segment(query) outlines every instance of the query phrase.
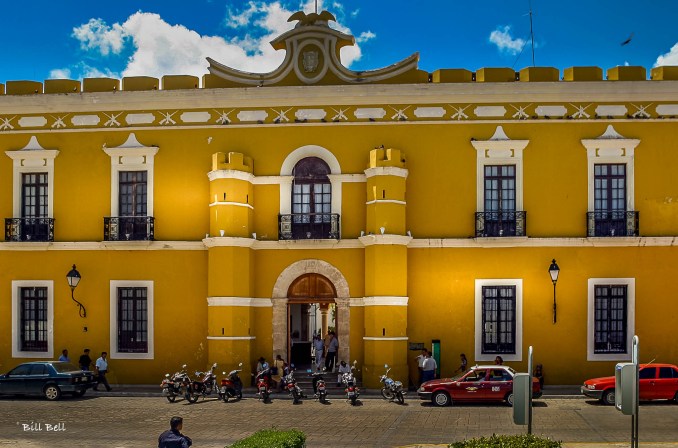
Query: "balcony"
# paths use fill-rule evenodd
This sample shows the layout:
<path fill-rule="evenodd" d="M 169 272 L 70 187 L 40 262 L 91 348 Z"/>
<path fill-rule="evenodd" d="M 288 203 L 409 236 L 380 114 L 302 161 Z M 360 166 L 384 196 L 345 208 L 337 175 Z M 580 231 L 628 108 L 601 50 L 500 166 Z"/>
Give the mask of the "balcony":
<path fill-rule="evenodd" d="M 486 212 L 478 212 L 475 214 L 476 238 L 489 237 L 505 237 L 526 236 L 526 211 L 488 211 Z"/>
<path fill-rule="evenodd" d="M 639 235 L 639 212 L 635 211 L 597 211 L 597 212 L 587 212 L 587 237 L 630 237 Z"/>
<path fill-rule="evenodd" d="M 146 216 L 127 216 L 125 217 L 104 217 L 104 241 L 150 241 L 154 240 L 154 218 Z"/>
<path fill-rule="evenodd" d="M 6 218 L 5 223 L 5 241 L 20 242 L 20 241 L 43 242 L 49 242 L 54 241 L 54 218 L 32 217 L 30 218 Z"/>
<path fill-rule="evenodd" d="M 339 239 L 340 215 L 329 213 L 310 213 L 306 214 L 289 214 L 279 215 L 279 240 L 325 239 Z"/>

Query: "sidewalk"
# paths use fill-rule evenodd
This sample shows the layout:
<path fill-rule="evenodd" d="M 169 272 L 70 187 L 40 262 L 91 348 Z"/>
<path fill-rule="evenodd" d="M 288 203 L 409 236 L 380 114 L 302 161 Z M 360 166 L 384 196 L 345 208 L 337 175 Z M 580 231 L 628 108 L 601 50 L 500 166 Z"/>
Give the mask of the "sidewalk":
<path fill-rule="evenodd" d="M 112 391 L 108 392 L 101 388 L 97 391 L 90 390 L 86 391 L 88 396 L 114 396 L 137 397 L 146 397 L 161 396 L 161 389 L 159 385 L 120 385 L 112 384 Z M 555 385 L 553 386 L 545 386 L 542 398 L 578 398 L 582 397 L 579 385 Z M 381 394 L 379 389 L 361 389 L 361 396 L 377 396 L 381 399 Z M 247 387 L 242 389 L 244 397 L 255 397 L 256 391 L 255 387 Z M 416 391 L 408 391 L 406 398 L 413 400 L 418 398 Z M 289 395 L 285 393 L 273 394 L 274 398 L 286 399 Z"/>

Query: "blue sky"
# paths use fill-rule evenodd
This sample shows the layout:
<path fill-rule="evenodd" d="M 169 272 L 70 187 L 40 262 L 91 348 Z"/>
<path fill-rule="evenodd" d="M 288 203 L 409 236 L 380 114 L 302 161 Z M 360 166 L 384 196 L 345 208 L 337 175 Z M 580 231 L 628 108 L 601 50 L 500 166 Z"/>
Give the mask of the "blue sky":
<path fill-rule="evenodd" d="M 207 72 L 205 57 L 209 56 L 224 64 L 247 71 L 264 72 L 274 69 L 282 61 L 283 53 L 272 50 L 268 42 L 294 25 L 285 21 L 291 13 L 301 9 L 312 11 L 315 1 L 203 0 L 119 0 L 115 3 L 86 0 L 35 0 L 31 2 L 5 2 L 0 20 L 0 38 L 3 43 L 0 61 L 0 81 L 107 76 L 161 76 L 167 74 L 191 74 L 199 76 Z M 389 65 L 416 52 L 420 52 L 420 69 L 431 71 L 440 68 L 512 67 L 517 70 L 532 64 L 530 37 L 529 0 L 489 0 L 482 2 L 446 0 L 419 2 L 407 0 L 317 0 L 321 9 L 327 9 L 338 18 L 334 27 L 357 37 L 357 46 L 341 54 L 344 64 L 355 70 L 374 69 Z M 641 65 L 649 69 L 656 65 L 678 65 L 678 1 L 674 0 L 572 0 L 568 1 L 532 0 L 536 65 L 563 68 L 573 66 L 596 65 L 605 69 L 619 65 Z M 630 43 L 620 45 L 631 36 Z"/>

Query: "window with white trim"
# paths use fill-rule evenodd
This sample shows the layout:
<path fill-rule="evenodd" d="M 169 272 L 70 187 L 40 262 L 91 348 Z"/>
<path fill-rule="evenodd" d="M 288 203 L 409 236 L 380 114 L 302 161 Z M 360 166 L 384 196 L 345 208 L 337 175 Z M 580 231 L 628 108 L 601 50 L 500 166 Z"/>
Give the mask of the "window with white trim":
<path fill-rule="evenodd" d="M 30 281 L 12 281 L 12 358 L 52 358 L 54 353 L 53 338 L 54 311 L 53 306 L 53 281 L 28 280 Z"/>
<path fill-rule="evenodd" d="M 589 361 L 619 361 L 629 359 L 631 351 L 631 340 L 634 334 L 635 284 L 635 278 L 593 278 L 588 280 L 588 329 L 587 356 Z"/>
<path fill-rule="evenodd" d="M 479 361 L 491 361 L 498 355 L 502 356 L 505 361 L 522 361 L 522 279 L 476 279 L 475 284 L 475 359 Z"/>
<path fill-rule="evenodd" d="M 154 355 L 153 288 L 153 281 L 111 281 L 110 288 L 110 310 L 111 342 L 110 357 L 118 359 L 153 359 Z"/>

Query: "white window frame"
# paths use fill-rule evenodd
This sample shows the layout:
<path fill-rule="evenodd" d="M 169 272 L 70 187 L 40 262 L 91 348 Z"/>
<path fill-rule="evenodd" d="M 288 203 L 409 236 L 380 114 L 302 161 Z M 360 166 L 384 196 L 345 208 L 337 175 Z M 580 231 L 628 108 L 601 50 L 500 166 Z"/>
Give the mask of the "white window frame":
<path fill-rule="evenodd" d="M 147 217 L 154 217 L 154 158 L 160 148 L 154 146 L 152 147 L 145 146 L 138 141 L 134 133 L 131 132 L 126 142 L 121 146 L 110 148 L 104 146 L 103 151 L 111 157 L 111 207 L 110 216 L 115 217 L 119 216 L 119 173 L 123 171 L 147 171 Z"/>
<path fill-rule="evenodd" d="M 54 161 L 60 151 L 53 149 L 44 149 L 39 143 L 36 136 L 32 136 L 26 146 L 20 150 L 6 151 L 5 154 L 13 160 L 13 218 L 21 218 L 22 209 L 21 199 L 22 181 L 22 174 L 29 173 L 47 173 L 48 177 L 48 214 L 47 218 L 54 218 Z"/>
<path fill-rule="evenodd" d="M 638 139 L 632 139 L 626 138 L 616 132 L 612 125 L 608 125 L 606 130 L 600 137 L 593 139 L 585 139 L 581 140 L 582 145 L 586 148 L 587 152 L 588 166 L 588 211 L 591 212 L 595 211 L 595 175 L 594 168 L 596 164 L 626 164 L 626 211 L 635 211 L 634 184 L 634 157 L 635 149 L 641 141 Z"/>
<path fill-rule="evenodd" d="M 631 355 L 632 340 L 635 333 L 635 278 L 588 278 L 588 303 L 587 342 L 587 361 L 630 361 Z M 623 285 L 627 286 L 627 334 L 626 353 L 600 354 L 596 354 L 594 349 L 595 343 L 595 285 Z"/>
<path fill-rule="evenodd" d="M 475 361 L 494 361 L 496 356 L 501 356 L 504 361 L 522 361 L 523 325 L 523 279 L 475 279 Z M 516 293 L 516 333 L 515 338 L 516 354 L 482 354 L 482 303 L 483 297 L 482 290 L 483 286 L 514 286 Z"/>
<path fill-rule="evenodd" d="M 154 281 L 132 280 L 110 280 L 110 344 L 109 355 L 111 359 L 154 359 Z M 148 351 L 145 353 L 135 353 L 119 352 L 117 344 L 118 328 L 118 288 L 123 288 L 125 287 L 146 288 L 147 292 L 147 323 Z"/>
<path fill-rule="evenodd" d="M 54 343 L 53 339 L 54 331 L 54 293 L 52 280 L 13 280 L 11 285 L 12 289 L 12 358 L 45 358 L 50 359 L 54 357 Z M 32 352 L 20 350 L 21 316 L 21 296 L 19 292 L 21 288 L 27 288 L 30 287 L 47 287 L 47 352 Z"/>
<path fill-rule="evenodd" d="M 483 141 L 475 140 L 471 141 L 472 146 L 477 150 L 477 188 L 476 192 L 477 204 L 476 208 L 477 212 L 484 212 L 484 169 L 486 165 L 515 165 L 516 198 L 516 211 L 524 211 L 523 194 L 523 151 L 529 143 L 529 140 L 511 140 L 505 133 L 502 126 L 497 126 L 494 135 L 488 140 Z"/>

